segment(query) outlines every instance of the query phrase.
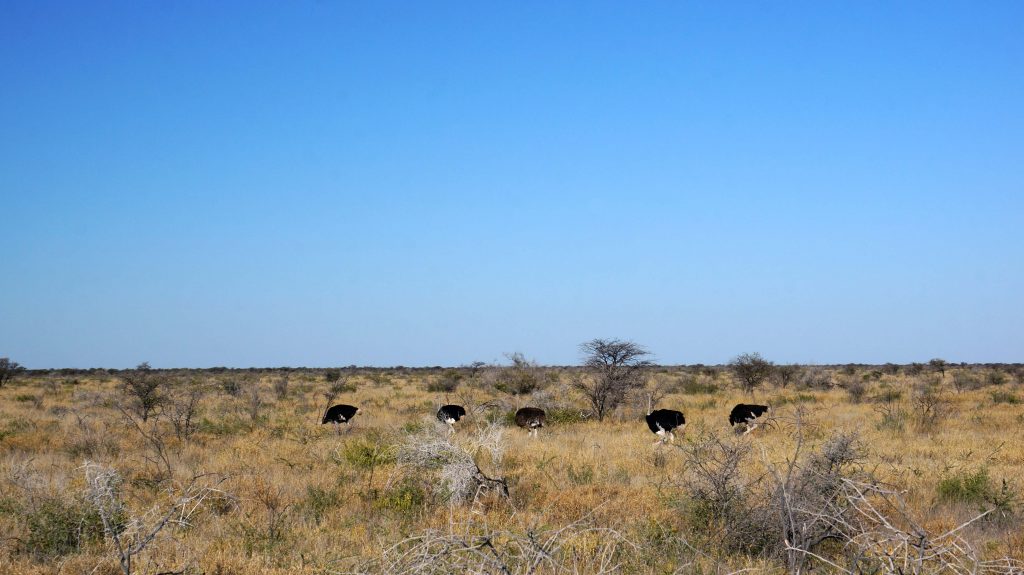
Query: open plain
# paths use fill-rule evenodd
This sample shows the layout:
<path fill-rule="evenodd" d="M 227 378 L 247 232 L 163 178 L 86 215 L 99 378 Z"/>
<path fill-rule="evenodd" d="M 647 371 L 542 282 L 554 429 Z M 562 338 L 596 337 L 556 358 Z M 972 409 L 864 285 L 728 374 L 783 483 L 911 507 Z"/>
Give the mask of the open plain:
<path fill-rule="evenodd" d="M 754 573 L 808 572 L 1020 573 L 1024 542 L 1020 471 L 1024 465 L 1024 397 L 1019 366 L 955 366 L 939 371 L 923 366 L 801 366 L 787 383 L 773 377 L 747 395 L 725 367 L 651 367 L 644 385 L 599 422 L 575 384 L 590 376 L 580 369 L 526 365 L 440 369 L 107 370 L 26 372 L 0 389 L 0 572 L 16 575 L 59 573 L 283 574 L 288 573 Z M 658 443 L 642 420 L 651 403 L 685 412 L 687 426 L 673 443 Z M 772 406 L 771 416 L 748 435 L 729 429 L 728 415 L 733 404 L 755 400 Z M 547 423 L 535 439 L 512 424 L 511 413 L 526 404 L 547 410 Z M 341 402 L 361 407 L 349 426 L 320 425 L 326 406 Z M 452 434 L 433 415 L 441 403 L 462 403 L 469 412 Z"/>

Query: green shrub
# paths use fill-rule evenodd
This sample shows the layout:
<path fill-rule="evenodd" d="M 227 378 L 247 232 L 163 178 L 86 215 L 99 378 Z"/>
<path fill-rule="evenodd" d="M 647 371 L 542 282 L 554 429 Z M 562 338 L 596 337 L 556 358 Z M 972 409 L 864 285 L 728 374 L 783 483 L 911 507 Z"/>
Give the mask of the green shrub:
<path fill-rule="evenodd" d="M 325 488 L 311 485 L 307 487 L 306 494 L 299 506 L 301 512 L 304 516 L 318 524 L 320 524 L 324 516 L 331 510 L 340 506 L 343 501 L 337 489 L 333 488 Z"/>
<path fill-rule="evenodd" d="M 347 442 L 342 450 L 342 457 L 348 464 L 360 469 L 371 469 L 380 465 L 393 463 L 396 458 L 395 451 L 392 446 L 383 444 L 379 439 L 375 440 L 371 438 L 361 439 Z"/>
<path fill-rule="evenodd" d="M 1015 393 L 996 390 L 990 394 L 994 403 L 998 404 L 1002 403 L 1016 405 L 1021 403 L 1021 399 Z"/>
<path fill-rule="evenodd" d="M 406 481 L 389 490 L 375 501 L 374 505 L 379 508 L 404 513 L 408 513 L 422 507 L 426 500 L 426 492 L 418 485 L 411 481 Z"/>
<path fill-rule="evenodd" d="M 38 426 L 28 419 L 20 418 L 9 420 L 0 430 L 0 440 L 16 435 L 33 431 Z"/>
<path fill-rule="evenodd" d="M 1004 479 L 998 489 L 989 475 L 987 468 L 982 467 L 973 472 L 963 471 L 941 479 L 937 486 L 938 497 L 942 501 L 977 505 L 979 509 L 991 510 L 988 520 L 1005 520 L 1011 518 L 1015 513 L 1019 504 L 1019 497 L 1017 491 Z"/>
<path fill-rule="evenodd" d="M 0 516 L 7 515 L 16 515 L 22 513 L 22 508 L 18 501 L 12 497 L 0 497 Z"/>
<path fill-rule="evenodd" d="M 565 409 L 559 408 L 546 411 L 546 421 L 553 424 L 574 424 L 586 421 L 587 417 L 586 413 L 577 409 Z M 514 422 L 514 412 L 513 414 L 513 424 Z"/>
<path fill-rule="evenodd" d="M 204 417 L 197 425 L 197 431 L 217 436 L 230 436 L 249 431 L 252 428 L 250 423 L 236 416 L 229 416 L 212 420 Z"/>
<path fill-rule="evenodd" d="M 402 429 L 403 434 L 409 435 L 413 435 L 417 434 L 422 431 L 425 427 L 423 421 L 410 421 L 403 424 Z"/>
<path fill-rule="evenodd" d="M 998 521 L 1010 519 L 1014 517 L 1020 505 L 1020 498 L 1016 490 L 1003 478 L 999 490 L 992 488 L 987 498 L 987 503 L 993 507 L 993 514 L 991 518 Z"/>
<path fill-rule="evenodd" d="M 716 393 L 720 390 L 713 380 L 689 376 L 691 377 L 684 377 L 679 386 L 679 393 L 690 395 L 703 394 L 711 394 Z"/>
<path fill-rule="evenodd" d="M 949 502 L 972 503 L 983 504 L 993 492 L 992 483 L 987 468 L 982 467 L 974 472 L 962 471 L 956 474 L 940 479 L 937 488 L 938 495 L 941 500 Z"/>
<path fill-rule="evenodd" d="M 67 502 L 52 498 L 43 501 L 37 508 L 25 514 L 26 528 L 25 551 L 39 559 L 53 558 L 74 553 L 90 543 L 102 541 L 104 533 L 102 521 L 97 511 L 83 502 Z M 125 521 L 121 519 L 114 522 L 118 525 L 124 525 Z"/>

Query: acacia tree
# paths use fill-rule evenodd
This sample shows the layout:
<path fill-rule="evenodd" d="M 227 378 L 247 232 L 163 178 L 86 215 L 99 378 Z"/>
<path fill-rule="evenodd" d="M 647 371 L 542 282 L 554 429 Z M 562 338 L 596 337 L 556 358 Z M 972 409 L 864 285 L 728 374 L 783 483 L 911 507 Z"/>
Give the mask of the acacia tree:
<path fill-rule="evenodd" d="M 153 370 L 147 362 L 143 362 L 134 369 L 124 372 L 121 376 L 123 383 L 123 390 L 133 404 L 132 407 L 143 422 L 147 421 L 156 408 L 166 400 L 163 392 L 164 378 Z"/>
<path fill-rule="evenodd" d="M 16 375 L 26 370 L 25 368 L 16 362 L 12 362 L 8 357 L 2 357 L 0 360 L 0 389 Z"/>
<path fill-rule="evenodd" d="M 644 387 L 644 370 L 653 364 L 646 357 L 651 356 L 647 350 L 634 342 L 615 339 L 595 339 L 581 344 L 580 348 L 584 355 L 584 367 L 590 372 L 591 378 L 579 378 L 572 385 L 589 400 L 599 421 L 603 420 L 605 415 L 615 410 L 626 398 L 630 391 Z"/>
<path fill-rule="evenodd" d="M 944 377 L 946 368 L 948 366 L 948 362 L 946 360 L 939 358 L 934 358 L 928 362 L 931 367 L 936 371 L 940 372 L 941 376 Z"/>
<path fill-rule="evenodd" d="M 774 370 L 774 365 L 771 361 L 766 360 L 758 353 L 745 353 L 738 356 L 731 361 L 729 365 L 732 370 L 739 381 L 741 386 L 745 392 L 751 393 L 769 377 L 771 376 Z"/>

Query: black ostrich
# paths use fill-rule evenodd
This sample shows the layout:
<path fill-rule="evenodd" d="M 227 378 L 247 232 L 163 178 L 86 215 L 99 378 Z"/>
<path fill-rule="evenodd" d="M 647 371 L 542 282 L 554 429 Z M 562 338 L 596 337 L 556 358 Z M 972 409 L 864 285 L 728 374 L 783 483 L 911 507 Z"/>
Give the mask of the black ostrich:
<path fill-rule="evenodd" d="M 335 428 L 336 432 L 340 434 L 340 429 L 339 424 L 344 423 L 349 427 L 353 417 L 360 412 L 359 408 L 355 406 L 344 404 L 338 404 L 327 409 L 322 420 L 322 424 L 333 423 Z"/>
<path fill-rule="evenodd" d="M 742 424 L 746 427 L 745 435 L 753 431 L 759 424 L 757 421 L 761 416 L 770 411 L 770 406 L 765 405 L 747 404 L 740 403 L 735 406 L 731 412 L 729 418 L 730 425 L 738 430 L 737 425 Z"/>
<path fill-rule="evenodd" d="M 686 423 L 685 418 L 682 412 L 674 410 L 662 409 L 657 409 L 645 416 L 648 426 L 652 432 L 660 436 L 660 440 L 655 442 L 655 446 L 660 443 L 665 443 L 665 440 L 674 441 L 674 435 L 673 430 L 680 429 L 681 433 L 685 430 Z"/>
<path fill-rule="evenodd" d="M 441 406 L 438 410 L 436 416 L 439 421 L 448 425 L 449 427 L 449 434 L 454 433 L 454 424 L 466 415 L 466 410 L 460 405 L 449 404 Z"/>
<path fill-rule="evenodd" d="M 528 430 L 528 435 L 536 437 L 539 435 L 539 428 L 544 426 L 546 418 L 546 414 L 543 409 L 531 407 L 525 407 L 518 410 L 515 415 L 515 422 L 517 426 Z"/>

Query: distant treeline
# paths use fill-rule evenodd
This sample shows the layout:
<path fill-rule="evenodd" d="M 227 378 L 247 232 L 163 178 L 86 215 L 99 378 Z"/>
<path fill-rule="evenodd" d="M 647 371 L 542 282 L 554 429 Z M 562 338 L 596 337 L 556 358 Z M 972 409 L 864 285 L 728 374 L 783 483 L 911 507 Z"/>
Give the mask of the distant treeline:
<path fill-rule="evenodd" d="M 331 371 L 339 371 L 347 375 L 382 373 L 435 374 L 451 370 L 473 373 L 483 368 L 497 366 L 480 362 L 476 362 L 470 365 L 409 367 L 403 366 L 379 367 L 350 365 L 342 367 L 293 367 L 289 366 L 234 368 L 220 366 L 205 368 L 152 368 L 154 372 L 206 374 L 244 374 L 299 373 L 321 374 Z M 858 371 L 875 371 L 895 375 L 901 373 L 914 375 L 934 366 L 917 362 L 906 364 L 876 364 L 850 363 L 844 364 L 791 364 L 798 367 L 815 367 L 852 373 Z M 97 368 L 61 368 L 57 369 L 28 369 L 22 373 L 32 376 L 66 376 L 113 375 L 135 369 Z M 729 364 L 715 364 L 709 365 L 697 363 L 672 365 L 654 364 L 647 368 L 652 371 L 687 371 L 704 372 L 729 370 Z M 946 369 L 958 368 L 989 369 L 1013 372 L 1024 368 L 1024 363 L 956 363 L 951 362 L 943 364 Z M 569 371 L 584 368 L 576 365 L 552 365 L 539 367 Z"/>

